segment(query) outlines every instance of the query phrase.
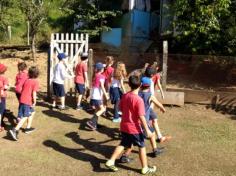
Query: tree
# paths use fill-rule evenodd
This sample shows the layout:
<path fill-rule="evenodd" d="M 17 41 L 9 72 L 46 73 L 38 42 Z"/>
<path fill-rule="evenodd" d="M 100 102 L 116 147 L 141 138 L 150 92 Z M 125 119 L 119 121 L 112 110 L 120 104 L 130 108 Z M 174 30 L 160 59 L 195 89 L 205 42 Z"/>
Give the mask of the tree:
<path fill-rule="evenodd" d="M 176 32 L 174 37 L 177 45 L 183 48 L 179 48 L 189 53 L 208 54 L 214 54 L 218 53 L 221 46 L 219 44 L 222 39 L 222 34 L 226 35 L 223 28 L 222 30 L 222 19 L 230 15 L 230 9 L 231 0 L 218 0 L 214 1 L 210 0 L 176 0 L 172 8 L 174 13 L 175 18 L 174 19 L 173 26 Z"/>
<path fill-rule="evenodd" d="M 38 32 L 44 20 L 46 20 L 48 12 L 48 4 L 43 1 L 45 0 L 20 0 L 20 6 L 22 10 L 25 15 L 28 22 L 29 22 L 29 26 L 30 30 L 29 32 L 30 38 L 31 48 L 33 60 L 35 61 L 35 57 L 36 49 L 35 45 L 36 35 Z"/>
<path fill-rule="evenodd" d="M 92 37 L 99 36 L 102 31 L 107 31 L 111 29 L 110 27 L 111 23 L 109 23 L 109 20 L 113 19 L 122 13 L 119 10 L 107 9 L 107 5 L 106 7 L 107 2 L 103 0 L 91 0 L 89 1 L 85 0 L 82 0 L 78 1 L 72 1 L 72 2 L 68 8 L 70 13 L 71 13 L 74 18 L 74 22 L 78 24 L 79 24 L 77 29 L 75 30 L 82 33 L 87 33 Z"/>

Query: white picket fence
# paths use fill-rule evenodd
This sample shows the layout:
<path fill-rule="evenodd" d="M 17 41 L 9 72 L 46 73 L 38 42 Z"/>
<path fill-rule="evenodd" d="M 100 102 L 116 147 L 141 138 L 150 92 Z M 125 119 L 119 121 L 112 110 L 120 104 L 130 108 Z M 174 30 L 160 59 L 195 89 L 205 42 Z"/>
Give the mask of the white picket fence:
<path fill-rule="evenodd" d="M 64 52 L 68 57 L 66 60 L 66 64 L 68 68 L 72 71 L 73 71 L 73 69 L 80 60 L 80 56 L 79 58 L 80 53 L 84 52 L 88 53 L 88 51 L 89 35 L 87 34 L 69 33 L 64 34 L 62 33 L 52 33 L 51 36 L 50 50 L 48 64 L 49 65 L 48 72 L 48 92 L 52 92 L 52 91 L 53 71 L 55 66 L 58 62 L 58 58 L 57 57 L 58 53 L 60 53 Z M 65 80 L 65 90 L 66 92 L 74 90 L 74 80 L 70 79 L 71 80 Z"/>

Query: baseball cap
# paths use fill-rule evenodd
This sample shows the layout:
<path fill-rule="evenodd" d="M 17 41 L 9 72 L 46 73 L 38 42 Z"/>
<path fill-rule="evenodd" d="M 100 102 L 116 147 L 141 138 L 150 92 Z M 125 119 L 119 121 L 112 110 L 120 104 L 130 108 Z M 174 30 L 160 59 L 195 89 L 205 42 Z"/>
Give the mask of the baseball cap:
<path fill-rule="evenodd" d="M 95 68 L 99 70 L 102 70 L 100 69 L 104 68 L 104 64 L 103 64 L 100 62 L 99 62 L 95 64 Z"/>
<path fill-rule="evenodd" d="M 4 64 L 0 64 L 0 73 L 4 73 L 7 69 L 7 68 Z"/>
<path fill-rule="evenodd" d="M 81 54 L 81 57 L 86 58 L 88 57 L 88 53 L 86 52 L 85 52 Z"/>
<path fill-rule="evenodd" d="M 57 56 L 59 60 L 65 59 L 67 56 L 66 57 L 65 53 L 59 53 Z"/>
<path fill-rule="evenodd" d="M 143 77 L 142 76 L 141 81 L 142 86 L 147 87 L 149 87 L 151 84 L 151 79 L 147 77 Z"/>

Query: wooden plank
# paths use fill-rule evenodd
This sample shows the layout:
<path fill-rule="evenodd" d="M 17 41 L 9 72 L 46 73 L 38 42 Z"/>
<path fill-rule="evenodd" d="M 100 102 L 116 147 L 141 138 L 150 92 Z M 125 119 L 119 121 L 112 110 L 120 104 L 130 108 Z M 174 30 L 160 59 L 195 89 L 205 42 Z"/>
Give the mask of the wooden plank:
<path fill-rule="evenodd" d="M 185 96 L 184 92 L 176 92 L 170 91 L 172 92 L 167 91 L 169 92 L 164 92 L 165 97 L 163 100 L 160 93 L 159 92 L 155 92 L 155 95 L 160 102 L 165 105 L 169 105 L 184 106 L 184 102 Z"/>

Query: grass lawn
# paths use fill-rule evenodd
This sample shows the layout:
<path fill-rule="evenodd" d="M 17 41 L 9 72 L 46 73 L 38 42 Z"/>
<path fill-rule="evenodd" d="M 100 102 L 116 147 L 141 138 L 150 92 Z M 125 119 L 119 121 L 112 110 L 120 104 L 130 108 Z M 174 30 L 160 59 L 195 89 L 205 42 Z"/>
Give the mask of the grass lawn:
<path fill-rule="evenodd" d="M 36 176 L 47 176 L 58 175 L 62 176 L 107 175 L 118 176 L 135 175 L 139 175 L 140 164 L 136 147 L 131 156 L 134 160 L 129 164 L 117 164 L 120 169 L 117 173 L 110 172 L 105 168 L 104 163 L 110 156 L 116 146 L 119 142 L 118 131 L 119 133 L 119 125 L 114 123 L 108 118 L 100 118 L 99 122 L 101 126 L 98 130 L 93 132 L 86 130 L 85 125 L 86 120 L 92 116 L 84 111 L 77 111 L 71 108 L 66 111 L 53 111 L 48 108 L 48 103 L 41 98 L 36 108 L 36 116 L 32 125 L 38 129 L 29 135 L 20 132 L 19 139 L 17 142 L 11 140 L 8 136 L 6 131 L 0 133 L 0 161 L 1 165 L 0 170 L 1 176 L 25 176 L 29 175 Z M 170 134 L 174 138 L 169 142 L 158 146 L 164 148 L 164 153 L 155 158 L 148 157 L 148 161 L 150 165 L 156 165 L 158 169 L 156 175 L 161 176 L 236 176 L 236 120 L 235 116 L 221 114 L 199 105 L 187 105 L 181 108 L 173 107 L 167 107 L 167 112 L 163 115 L 158 110 L 159 118 L 159 124 L 164 134 Z M 6 74 L 10 80 L 11 85 L 13 83 L 16 71 L 16 60 L 11 61 L 7 60 L 2 61 L 9 66 L 8 72 Z M 17 101 L 12 91 L 10 91 L 7 101 L 7 106 L 16 116 L 17 110 Z M 39 65 L 42 74 L 40 80 L 42 81 L 41 90 L 45 91 L 46 84 L 45 61 L 41 62 Z M 148 153 L 152 152 L 148 140 L 146 143 Z M 74 104 L 70 100 L 69 104 Z"/>

